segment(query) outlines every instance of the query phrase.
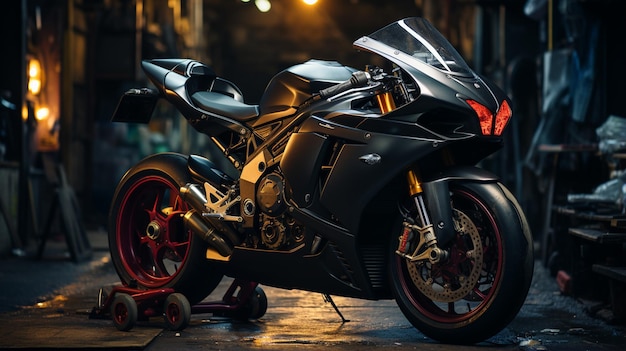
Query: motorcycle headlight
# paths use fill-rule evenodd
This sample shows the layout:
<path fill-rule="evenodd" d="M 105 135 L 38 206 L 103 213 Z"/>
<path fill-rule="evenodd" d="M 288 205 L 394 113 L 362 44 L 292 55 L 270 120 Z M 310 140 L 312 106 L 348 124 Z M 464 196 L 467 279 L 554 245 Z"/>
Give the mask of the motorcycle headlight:
<path fill-rule="evenodd" d="M 496 115 L 495 119 L 494 134 L 497 136 L 501 135 L 501 134 L 508 122 L 512 115 L 512 111 L 507 101 L 504 100 L 499 109 Z"/>
<path fill-rule="evenodd" d="M 494 118 L 494 114 L 485 106 L 473 100 L 467 99 L 466 101 L 476 113 L 478 117 L 482 135 L 493 135 L 500 136 L 512 115 L 512 111 L 507 101 L 503 101 Z"/>

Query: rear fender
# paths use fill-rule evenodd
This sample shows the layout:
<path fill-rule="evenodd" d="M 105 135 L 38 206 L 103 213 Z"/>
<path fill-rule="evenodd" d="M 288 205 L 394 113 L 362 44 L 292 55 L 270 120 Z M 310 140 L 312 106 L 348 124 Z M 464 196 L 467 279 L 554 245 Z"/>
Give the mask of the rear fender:
<path fill-rule="evenodd" d="M 147 124 L 150 120 L 159 97 L 157 93 L 147 88 L 142 88 L 140 89 L 128 89 L 120 99 L 111 120 L 114 122 L 137 123 Z"/>
<path fill-rule="evenodd" d="M 118 188 L 125 180 L 133 175 L 146 169 L 160 169 L 172 177 L 176 181 L 179 186 L 183 186 L 191 181 L 191 177 L 187 169 L 187 164 L 188 156 L 182 154 L 171 152 L 164 152 L 151 155 L 145 158 L 128 170 L 119 183 Z"/>
<path fill-rule="evenodd" d="M 456 167 L 444 170 L 438 173 L 434 178 L 423 181 L 422 186 L 429 213 L 439 245 L 442 247 L 449 243 L 455 236 L 451 202 L 450 203 L 449 182 L 477 182 L 486 183 L 498 181 L 498 177 L 482 168 L 465 166 L 466 167 Z"/>

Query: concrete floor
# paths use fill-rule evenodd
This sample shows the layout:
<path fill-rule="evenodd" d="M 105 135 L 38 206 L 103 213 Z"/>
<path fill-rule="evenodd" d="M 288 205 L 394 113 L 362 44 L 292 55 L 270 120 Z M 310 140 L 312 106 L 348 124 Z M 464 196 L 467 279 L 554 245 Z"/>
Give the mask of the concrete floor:
<path fill-rule="evenodd" d="M 322 294 L 280 289 L 262 286 L 268 298 L 268 312 L 256 322 L 241 322 L 206 314 L 193 315 L 190 325 L 180 332 L 165 330 L 162 318 L 153 318 L 145 322 L 140 322 L 129 332 L 119 332 L 108 319 L 91 319 L 88 314 L 97 303 L 98 290 L 103 286 L 116 283 L 118 279 L 111 264 L 106 246 L 106 233 L 96 232 L 90 234 L 94 254 L 92 260 L 78 264 L 72 263 L 63 252 L 63 243 L 52 243 L 41 261 L 25 258 L 4 258 L 0 263 L 0 349 L 74 349 L 199 350 L 286 350 L 301 349 L 374 350 L 382 347 L 398 350 L 476 350 L 481 349 L 520 350 L 622 350 L 626 344 L 625 325 L 608 325 L 603 321 L 589 317 L 584 310 L 585 305 L 570 297 L 561 295 L 555 282 L 538 262 L 530 293 L 520 313 L 507 328 L 494 337 L 478 345 L 468 346 L 445 345 L 431 340 L 412 327 L 392 301 L 368 301 L 334 296 L 334 301 L 349 322 L 343 323 L 330 304 L 323 301 Z M 225 279 L 218 289 L 206 300 L 219 300 L 230 279 Z"/>

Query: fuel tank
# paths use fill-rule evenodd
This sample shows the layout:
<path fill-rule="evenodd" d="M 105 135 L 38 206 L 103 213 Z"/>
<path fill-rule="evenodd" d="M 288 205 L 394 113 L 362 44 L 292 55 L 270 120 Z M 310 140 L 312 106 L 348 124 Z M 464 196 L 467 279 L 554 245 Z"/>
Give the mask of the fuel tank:
<path fill-rule="evenodd" d="M 268 84 L 264 92 L 260 102 L 260 109 L 262 114 L 274 113 L 298 107 L 300 105 L 313 94 L 320 90 L 349 79 L 355 69 L 343 65 L 335 61 L 314 60 L 310 60 L 304 63 L 292 66 L 282 71 L 272 78 Z"/>

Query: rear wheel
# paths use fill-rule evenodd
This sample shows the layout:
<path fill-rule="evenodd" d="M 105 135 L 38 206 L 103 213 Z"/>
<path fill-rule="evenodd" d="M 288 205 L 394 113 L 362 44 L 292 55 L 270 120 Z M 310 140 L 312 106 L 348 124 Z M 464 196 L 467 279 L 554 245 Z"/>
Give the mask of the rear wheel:
<path fill-rule="evenodd" d="M 531 236 L 522 211 L 511 193 L 500 184 L 465 183 L 461 184 L 450 184 L 451 201 L 453 208 L 456 236 L 446 249 L 449 254 L 448 258 L 440 263 L 412 262 L 394 253 L 398 245 L 397 236 L 392 240 L 390 264 L 393 290 L 399 307 L 410 322 L 427 336 L 443 342 L 459 344 L 469 344 L 482 341 L 498 333 L 516 316 L 526 297 L 532 277 L 533 265 Z"/>
<path fill-rule="evenodd" d="M 207 243 L 186 228 L 183 222 L 183 215 L 189 210 L 188 205 L 179 197 L 179 188 L 189 181 L 185 170 L 186 160 L 182 155 L 172 154 L 162 154 L 148 158 L 129 171 L 121 181 L 115 193 L 109 219 L 109 244 L 114 265 L 122 282 L 127 285 L 136 284 L 139 288 L 146 289 L 172 288 L 185 295 L 191 304 L 199 302 L 217 286 L 222 276 L 209 261 L 205 260 Z"/>

